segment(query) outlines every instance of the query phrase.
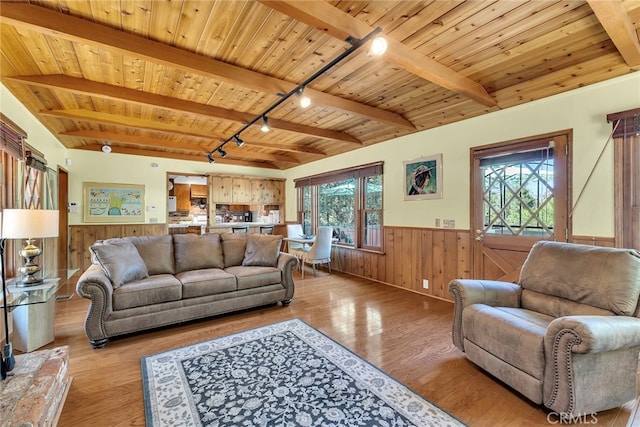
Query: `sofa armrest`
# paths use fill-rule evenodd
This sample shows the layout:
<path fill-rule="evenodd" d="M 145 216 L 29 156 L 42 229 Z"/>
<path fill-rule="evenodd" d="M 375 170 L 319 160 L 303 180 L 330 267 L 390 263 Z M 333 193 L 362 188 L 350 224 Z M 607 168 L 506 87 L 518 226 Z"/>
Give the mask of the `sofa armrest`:
<path fill-rule="evenodd" d="M 519 307 L 520 303 L 521 287 L 513 283 L 487 280 L 455 279 L 449 283 L 448 290 L 454 301 L 454 315 L 452 325 L 452 338 L 453 342 L 460 350 L 464 351 L 464 334 L 462 326 L 462 317 L 463 309 L 468 305 L 480 303 L 492 306 Z"/>
<path fill-rule="evenodd" d="M 92 264 L 81 276 L 78 281 L 76 287 L 76 292 L 80 296 L 91 300 L 85 323 L 85 331 L 93 346 L 97 342 L 106 341 L 108 336 L 104 329 L 104 319 L 110 315 L 113 311 L 112 302 L 113 287 L 111 282 L 100 265 Z"/>
<path fill-rule="evenodd" d="M 295 288 L 294 287 L 293 275 L 292 274 L 293 270 L 298 264 L 298 259 L 294 256 L 287 253 L 282 252 L 279 254 L 277 267 L 281 270 L 282 284 L 286 288 L 285 298 L 282 303 L 285 305 L 289 304 L 289 303 L 293 297 Z"/>

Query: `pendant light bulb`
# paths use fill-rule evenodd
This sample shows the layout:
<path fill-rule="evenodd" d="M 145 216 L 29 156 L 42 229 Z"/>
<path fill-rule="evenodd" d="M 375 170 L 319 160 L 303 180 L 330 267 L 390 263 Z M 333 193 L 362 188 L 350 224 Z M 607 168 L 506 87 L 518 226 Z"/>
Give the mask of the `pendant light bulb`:
<path fill-rule="evenodd" d="M 385 53 L 387 49 L 387 43 L 385 38 L 383 37 L 376 37 L 372 42 L 370 52 L 374 55 L 379 56 Z"/>
<path fill-rule="evenodd" d="M 304 93 L 304 89 L 300 89 L 297 93 L 299 100 L 300 107 L 305 108 L 309 107 L 311 103 L 311 99 L 307 96 Z"/>
<path fill-rule="evenodd" d="M 265 116 L 263 116 L 263 123 L 260 129 L 261 129 L 262 132 L 266 133 L 270 131 L 270 128 L 268 122 L 268 118 Z"/>

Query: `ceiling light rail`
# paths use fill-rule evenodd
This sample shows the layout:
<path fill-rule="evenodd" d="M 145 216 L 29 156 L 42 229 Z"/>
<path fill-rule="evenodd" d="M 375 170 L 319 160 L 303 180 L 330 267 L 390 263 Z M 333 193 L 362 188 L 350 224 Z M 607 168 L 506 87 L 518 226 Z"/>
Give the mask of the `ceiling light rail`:
<path fill-rule="evenodd" d="M 306 108 L 310 103 L 310 98 L 303 93 L 307 85 L 335 66 L 377 35 L 382 30 L 379 26 L 360 40 L 350 37 L 345 40 L 352 46 L 313 74 L 286 94 L 278 94 L 282 97 L 245 125 L 230 137 L 225 140 L 212 150 L 207 153 L 207 158 L 210 164 L 216 162 L 213 156 L 216 151 L 224 158 L 227 154 L 223 149 L 226 144 L 232 141 L 236 143 L 238 147 L 242 146 L 244 142 L 240 137 L 241 133 L 257 122 L 262 121 L 261 130 L 266 133 L 270 130 L 267 115 L 281 104 L 294 95 L 299 97 L 302 108 Z M 386 40 L 378 41 L 379 38 L 374 40 L 376 46 L 382 44 L 386 47 Z M 384 51 L 371 51 L 376 55 L 381 55 Z"/>

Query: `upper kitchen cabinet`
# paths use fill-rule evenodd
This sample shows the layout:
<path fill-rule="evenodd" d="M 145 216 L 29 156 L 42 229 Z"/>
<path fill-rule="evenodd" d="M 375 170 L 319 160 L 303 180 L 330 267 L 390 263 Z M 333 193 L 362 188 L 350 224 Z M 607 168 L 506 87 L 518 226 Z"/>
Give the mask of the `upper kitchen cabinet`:
<path fill-rule="evenodd" d="M 174 184 L 173 193 L 176 198 L 176 209 L 179 211 L 189 211 L 191 204 L 190 200 L 191 196 L 190 191 L 190 184 Z"/>
<path fill-rule="evenodd" d="M 253 179 L 251 182 L 251 204 L 272 205 L 284 204 L 284 180 L 266 179 Z"/>
<path fill-rule="evenodd" d="M 232 203 L 232 178 L 227 176 L 211 175 L 209 177 L 209 181 L 211 184 L 211 202 L 214 203 L 228 204 Z"/>
<path fill-rule="evenodd" d="M 191 198 L 208 198 L 208 190 L 207 185 L 191 184 L 190 195 L 191 193 Z"/>
<path fill-rule="evenodd" d="M 233 177 L 232 180 L 232 203 L 237 204 L 251 204 L 251 180 L 248 178 L 237 178 Z"/>

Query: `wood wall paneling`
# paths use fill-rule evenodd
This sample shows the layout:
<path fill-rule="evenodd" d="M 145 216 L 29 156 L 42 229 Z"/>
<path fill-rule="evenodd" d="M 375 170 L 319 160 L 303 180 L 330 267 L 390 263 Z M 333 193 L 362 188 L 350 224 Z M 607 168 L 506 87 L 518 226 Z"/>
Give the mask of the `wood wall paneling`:
<path fill-rule="evenodd" d="M 421 294 L 451 301 L 448 291 L 448 283 L 454 278 L 472 278 L 472 250 L 471 233 L 467 230 L 419 228 L 390 226 L 384 228 L 384 253 L 360 250 L 341 246 L 334 246 L 332 250 L 332 269 L 353 275 L 366 278 Z M 168 230 L 166 224 L 116 224 L 112 225 L 70 225 L 70 266 L 84 270 L 91 264 L 88 248 L 97 240 L 128 236 L 166 234 Z M 613 247 L 613 238 L 582 236 L 573 236 L 574 243 Z M 275 234 L 286 234 L 283 224 Z M 423 288 L 423 279 L 428 279 L 429 289 Z"/>
<path fill-rule="evenodd" d="M 150 224 L 142 223 L 140 224 L 104 224 L 70 225 L 69 230 L 69 268 L 78 268 L 82 271 L 86 270 L 91 263 L 89 247 L 97 241 L 112 238 L 130 236 L 168 234 L 168 229 L 166 224 Z"/>

